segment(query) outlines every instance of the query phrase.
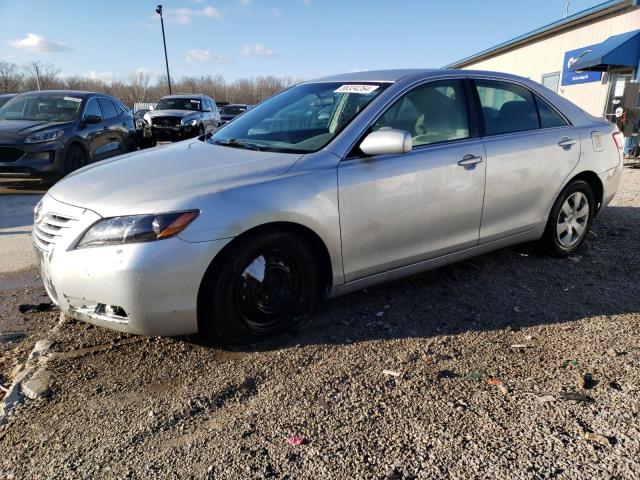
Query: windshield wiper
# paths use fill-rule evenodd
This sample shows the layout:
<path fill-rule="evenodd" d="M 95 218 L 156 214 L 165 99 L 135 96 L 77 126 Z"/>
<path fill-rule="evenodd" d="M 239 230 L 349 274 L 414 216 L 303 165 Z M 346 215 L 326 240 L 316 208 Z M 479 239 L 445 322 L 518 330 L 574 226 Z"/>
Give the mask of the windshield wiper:
<path fill-rule="evenodd" d="M 234 138 L 231 138 L 227 140 L 216 140 L 212 143 L 225 146 L 229 146 L 237 148 L 243 148 L 251 150 L 261 151 L 262 147 L 258 146 L 258 145 Z"/>

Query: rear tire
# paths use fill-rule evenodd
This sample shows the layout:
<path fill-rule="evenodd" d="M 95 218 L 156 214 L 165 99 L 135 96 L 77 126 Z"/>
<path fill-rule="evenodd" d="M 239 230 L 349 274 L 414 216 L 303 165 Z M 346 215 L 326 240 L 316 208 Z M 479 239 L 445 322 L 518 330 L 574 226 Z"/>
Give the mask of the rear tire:
<path fill-rule="evenodd" d="M 550 213 L 543 237 L 542 242 L 547 251 L 553 255 L 560 257 L 570 256 L 578 250 L 584 242 L 591 227 L 595 212 L 595 201 L 593 191 L 590 185 L 582 180 L 574 180 L 559 195 Z"/>
<path fill-rule="evenodd" d="M 318 290 L 318 271 L 315 260 L 309 248 L 294 235 L 283 232 L 264 232 L 243 241 L 225 255 L 224 263 L 206 274 L 199 295 L 200 331 L 208 338 L 229 345 L 244 345 L 258 342 L 276 334 L 290 329 L 299 323 L 316 302 Z"/>
<path fill-rule="evenodd" d="M 70 146 L 67 150 L 65 157 L 64 170 L 64 175 L 66 175 L 86 165 L 87 165 L 87 156 L 84 150 L 78 145 L 75 144 Z"/>

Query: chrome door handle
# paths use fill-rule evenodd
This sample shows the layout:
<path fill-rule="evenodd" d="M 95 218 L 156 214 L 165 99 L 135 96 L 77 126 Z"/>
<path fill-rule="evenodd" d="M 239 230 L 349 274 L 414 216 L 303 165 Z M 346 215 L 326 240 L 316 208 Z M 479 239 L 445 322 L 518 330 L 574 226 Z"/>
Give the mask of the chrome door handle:
<path fill-rule="evenodd" d="M 461 159 L 463 160 L 457 161 L 458 165 L 463 166 L 465 167 L 474 165 L 482 162 L 483 160 L 482 156 L 478 156 L 471 154 L 467 154 Z"/>
<path fill-rule="evenodd" d="M 568 148 L 575 144 L 576 140 L 572 138 L 567 137 L 563 137 L 558 143 L 557 145 L 563 148 Z"/>

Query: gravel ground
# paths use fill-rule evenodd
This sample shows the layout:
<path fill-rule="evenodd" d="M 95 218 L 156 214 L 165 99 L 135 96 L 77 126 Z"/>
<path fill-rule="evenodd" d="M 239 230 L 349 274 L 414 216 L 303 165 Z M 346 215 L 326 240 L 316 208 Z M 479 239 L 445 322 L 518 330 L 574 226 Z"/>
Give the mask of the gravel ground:
<path fill-rule="evenodd" d="M 503 250 L 431 272 L 324 303 L 301 330 L 250 349 L 231 351 L 200 344 L 193 339 L 130 337 L 68 320 L 53 338 L 56 355 L 47 365 L 53 376 L 49 396 L 17 406 L 0 430 L 0 477 L 27 478 L 197 478 L 225 479 L 256 478 L 324 479 L 379 478 L 561 478 L 640 478 L 640 169 L 626 168 L 620 194 L 594 223 L 594 232 L 578 255 L 566 260 L 550 259 L 529 245 Z M 19 346 L 33 341 L 35 334 L 4 348 L 2 371 L 25 359 Z M 50 313 L 43 313 L 40 322 L 50 328 L 57 321 Z M 590 441 L 584 434 L 603 435 Z"/>

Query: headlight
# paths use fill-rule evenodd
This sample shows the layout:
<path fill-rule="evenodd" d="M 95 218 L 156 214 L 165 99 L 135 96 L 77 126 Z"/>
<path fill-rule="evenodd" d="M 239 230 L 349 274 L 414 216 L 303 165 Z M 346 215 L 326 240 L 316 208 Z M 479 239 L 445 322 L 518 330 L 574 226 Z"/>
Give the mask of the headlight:
<path fill-rule="evenodd" d="M 64 133 L 62 129 L 56 129 L 54 130 L 46 130 L 41 132 L 35 133 L 29 136 L 25 139 L 25 143 L 37 143 L 51 141 L 56 140 L 61 137 Z"/>
<path fill-rule="evenodd" d="M 184 211 L 154 215 L 140 215 L 106 218 L 95 223 L 87 230 L 78 243 L 76 248 L 132 243 L 146 242 L 168 238 L 176 235 L 185 229 L 198 215 L 199 211 Z"/>
<path fill-rule="evenodd" d="M 188 119 L 186 120 L 182 120 L 182 125 L 187 126 L 196 126 L 198 122 L 197 121 L 196 119 Z"/>

